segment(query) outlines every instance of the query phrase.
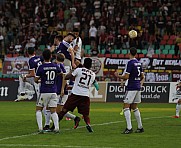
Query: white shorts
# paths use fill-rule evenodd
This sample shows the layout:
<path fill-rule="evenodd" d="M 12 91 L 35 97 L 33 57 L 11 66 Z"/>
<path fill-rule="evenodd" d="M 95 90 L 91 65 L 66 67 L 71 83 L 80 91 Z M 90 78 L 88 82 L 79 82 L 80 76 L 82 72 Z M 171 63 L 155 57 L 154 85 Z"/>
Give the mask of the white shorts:
<path fill-rule="evenodd" d="M 63 106 L 67 100 L 68 99 L 68 95 L 63 95 L 63 97 L 60 97 L 60 95 L 58 95 L 58 100 L 59 98 L 58 105 L 59 105 Z"/>
<path fill-rule="evenodd" d="M 65 59 L 64 61 L 64 65 L 65 67 L 66 73 L 69 73 L 72 68 L 71 61 L 69 59 Z"/>
<path fill-rule="evenodd" d="M 141 91 L 126 91 L 125 98 L 123 101 L 124 101 L 124 103 L 128 104 L 137 103 L 141 103 Z"/>
<path fill-rule="evenodd" d="M 34 85 L 34 77 L 29 77 L 31 78 L 26 78 L 26 81 L 31 84 Z"/>
<path fill-rule="evenodd" d="M 57 101 L 58 103 L 57 94 L 55 93 L 41 93 L 39 98 L 38 98 L 36 106 L 43 107 L 57 107 Z"/>

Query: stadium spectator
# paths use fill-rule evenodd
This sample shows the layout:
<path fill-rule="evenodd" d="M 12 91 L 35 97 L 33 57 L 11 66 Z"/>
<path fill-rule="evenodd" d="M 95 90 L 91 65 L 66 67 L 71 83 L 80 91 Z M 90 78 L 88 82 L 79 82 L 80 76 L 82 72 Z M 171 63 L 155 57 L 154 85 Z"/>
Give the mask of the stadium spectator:
<path fill-rule="evenodd" d="M 181 48 L 180 44 L 181 46 L 181 32 L 176 38 L 175 46 L 174 51 L 175 49 L 175 56 L 179 55 L 178 54 L 180 48 L 181 51 L 180 47 Z M 180 54 L 181 54 L 181 53 L 180 52 Z"/>
<path fill-rule="evenodd" d="M 98 48 L 95 46 L 91 48 L 91 56 L 98 56 L 99 52 Z"/>
<path fill-rule="evenodd" d="M 107 42 L 107 34 L 105 32 L 101 32 L 100 37 L 99 35 L 99 39 L 100 51 L 101 51 L 106 48 Z"/>
<path fill-rule="evenodd" d="M 3 49 L 4 37 L 0 31 L 0 55 L 2 55 Z"/>
<path fill-rule="evenodd" d="M 91 47 L 93 47 L 97 45 L 96 43 L 97 39 L 97 29 L 94 24 L 95 23 L 91 24 L 91 26 L 89 30 L 89 38 Z"/>

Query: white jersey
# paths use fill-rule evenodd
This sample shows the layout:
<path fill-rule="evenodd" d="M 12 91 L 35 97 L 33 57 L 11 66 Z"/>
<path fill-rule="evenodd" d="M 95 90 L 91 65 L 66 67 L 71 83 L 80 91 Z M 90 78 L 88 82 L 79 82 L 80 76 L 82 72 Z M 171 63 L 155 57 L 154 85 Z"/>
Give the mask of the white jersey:
<path fill-rule="evenodd" d="M 81 53 L 82 45 L 82 41 L 80 37 L 77 38 L 72 41 L 72 45 L 74 49 L 75 46 L 78 46 L 78 48 L 76 52 L 75 57 L 77 59 L 81 59 Z"/>
<path fill-rule="evenodd" d="M 83 96 L 88 96 L 89 98 L 89 88 L 93 83 L 95 80 L 95 73 L 93 71 L 86 68 L 79 68 L 75 69 L 72 73 L 73 76 L 75 76 L 75 80 L 74 85 L 72 91 L 73 94 Z"/>

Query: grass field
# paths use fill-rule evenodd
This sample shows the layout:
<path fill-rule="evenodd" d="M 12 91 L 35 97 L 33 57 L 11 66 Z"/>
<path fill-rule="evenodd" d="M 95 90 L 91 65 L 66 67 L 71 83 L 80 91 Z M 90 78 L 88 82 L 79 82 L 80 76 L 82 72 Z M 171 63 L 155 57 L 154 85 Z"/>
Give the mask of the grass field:
<path fill-rule="evenodd" d="M 94 129 L 94 133 L 89 133 L 85 127 L 83 120 L 81 120 L 79 129 L 73 130 L 73 121 L 66 121 L 64 118 L 60 123 L 61 133 L 59 134 L 47 133 L 49 134 L 36 134 L 37 126 L 35 118 L 35 102 L 0 102 L 0 144 L 0 148 L 23 148 L 21 147 L 28 148 L 34 147 L 41 148 L 47 148 L 45 147 L 54 148 L 133 148 L 169 148 L 173 147 L 176 148 L 180 148 L 181 142 L 180 138 L 181 136 L 181 118 L 175 119 L 170 117 L 175 114 L 175 104 L 140 104 L 140 109 L 144 126 L 145 132 L 140 134 L 134 133 L 126 135 L 120 133 L 125 129 L 126 125 L 124 117 L 119 115 L 120 109 L 121 111 L 122 104 L 118 103 L 91 103 L 91 123 Z M 132 113 L 133 127 L 134 131 L 137 127 L 137 125 L 133 114 Z M 78 115 L 76 111 L 74 113 Z"/>

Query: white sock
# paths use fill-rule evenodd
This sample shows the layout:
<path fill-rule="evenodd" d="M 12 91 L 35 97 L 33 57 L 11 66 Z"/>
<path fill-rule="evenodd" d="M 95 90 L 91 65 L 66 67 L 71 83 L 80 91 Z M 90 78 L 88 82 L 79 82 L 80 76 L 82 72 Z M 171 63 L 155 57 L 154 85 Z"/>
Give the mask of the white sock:
<path fill-rule="evenodd" d="M 51 114 L 50 110 L 46 110 L 45 115 L 45 125 L 50 125 Z"/>
<path fill-rule="evenodd" d="M 21 76 L 19 76 L 19 92 L 21 93 L 25 93 L 25 88 L 24 90 L 25 86 L 25 82 L 23 82 L 23 80 Z"/>
<path fill-rule="evenodd" d="M 177 104 L 176 107 L 176 116 L 180 116 L 179 115 L 181 108 L 181 104 Z"/>
<path fill-rule="evenodd" d="M 55 129 L 55 130 L 59 130 L 59 125 L 58 116 L 56 112 L 55 112 L 51 114 L 52 119 L 54 123 Z"/>
<path fill-rule="evenodd" d="M 74 120 L 76 116 L 68 112 L 64 115 L 64 116 L 68 118 L 70 118 Z"/>
<path fill-rule="evenodd" d="M 42 121 L 42 113 L 39 109 L 37 112 L 36 110 L 36 118 L 39 130 L 43 130 Z"/>
<path fill-rule="evenodd" d="M 131 113 L 129 108 L 125 108 L 124 110 L 124 114 L 127 124 L 127 129 L 132 129 L 131 118 Z"/>
<path fill-rule="evenodd" d="M 141 129 L 143 127 L 142 124 L 140 113 L 139 109 L 137 107 L 134 111 L 134 113 L 136 120 L 138 124 L 138 128 Z"/>

